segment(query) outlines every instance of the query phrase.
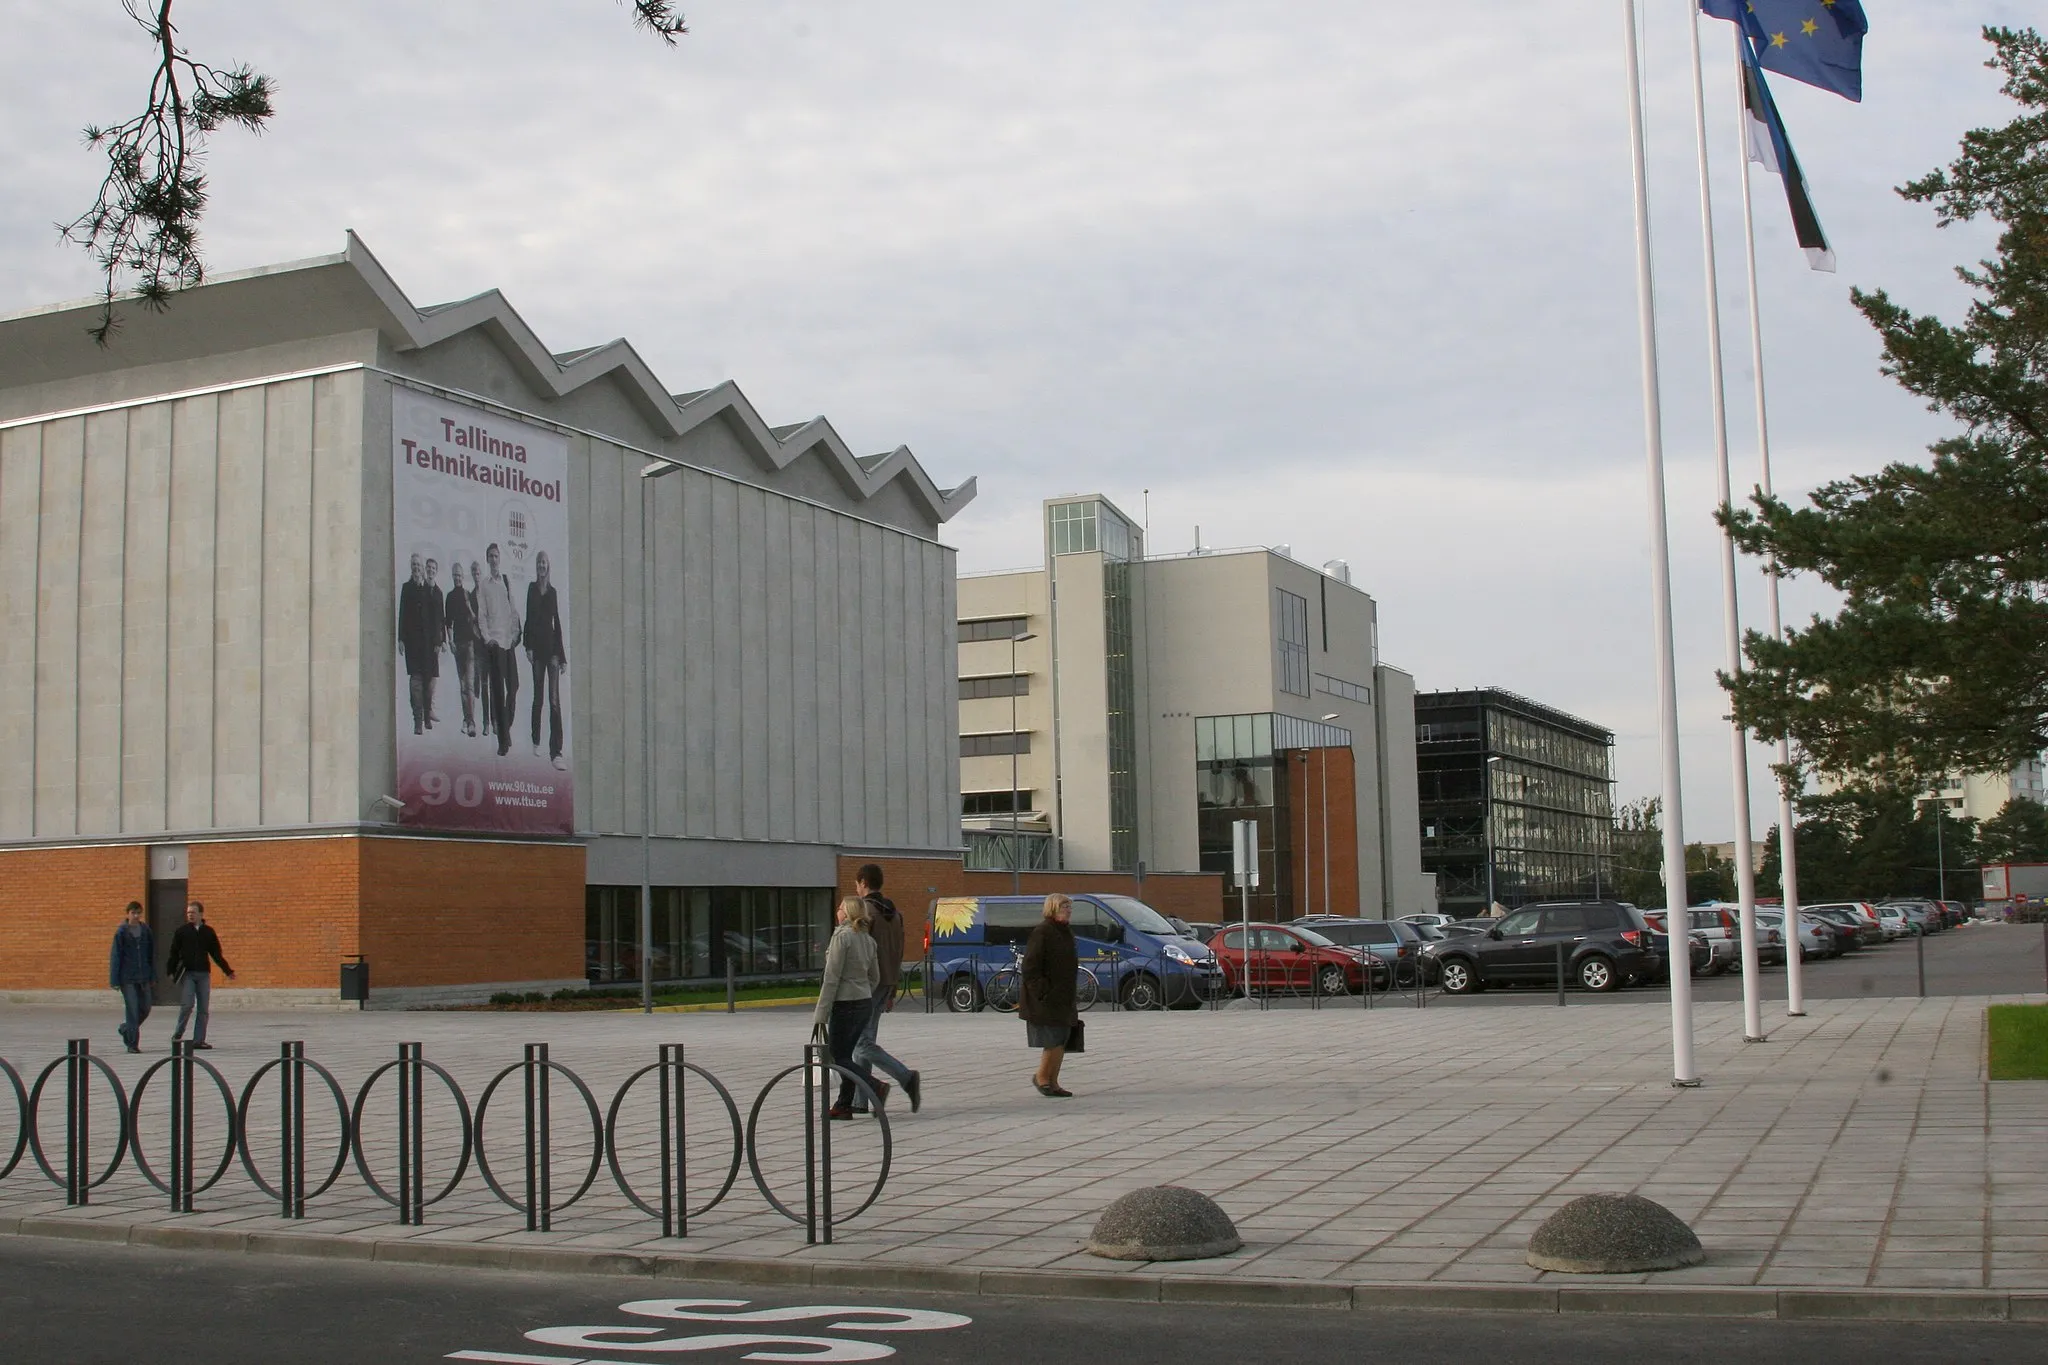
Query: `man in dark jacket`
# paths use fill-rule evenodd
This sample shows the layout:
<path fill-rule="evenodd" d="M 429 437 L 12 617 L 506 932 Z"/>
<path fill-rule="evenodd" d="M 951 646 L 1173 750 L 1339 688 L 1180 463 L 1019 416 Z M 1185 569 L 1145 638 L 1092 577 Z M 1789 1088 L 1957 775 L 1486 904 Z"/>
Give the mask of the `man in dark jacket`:
<path fill-rule="evenodd" d="M 550 563 L 545 551 L 535 555 L 535 578 L 527 587 L 524 638 L 534 682 L 531 715 L 530 736 L 535 756 L 541 753 L 541 709 L 544 694 L 548 700 L 549 730 L 549 756 L 557 770 L 567 768 L 563 755 L 564 735 L 559 690 L 561 672 L 566 668 L 566 642 L 559 611 L 558 592 L 550 580 Z"/>
<path fill-rule="evenodd" d="M 853 1053 L 856 1063 L 881 1070 L 894 1077 L 903 1088 L 914 1113 L 921 1107 L 921 1076 L 878 1046 L 877 1035 L 881 1016 L 892 1009 L 900 978 L 905 936 L 904 921 L 891 900 L 882 894 L 884 874 L 877 864 L 864 864 L 856 874 L 855 891 L 871 908 L 870 930 L 875 944 L 880 979 L 873 996 L 871 1013 Z"/>
<path fill-rule="evenodd" d="M 132 901 L 127 904 L 125 919 L 115 930 L 110 956 L 110 985 L 122 994 L 125 1018 L 118 1031 L 130 1053 L 139 1052 L 139 1029 L 151 1011 L 153 989 L 156 973 L 153 935 L 143 916 L 143 909 L 139 902 Z"/>
<path fill-rule="evenodd" d="M 194 900 L 186 906 L 186 923 L 175 930 L 168 952 L 174 973 L 182 966 L 183 972 L 180 982 L 180 1010 L 172 1039 L 173 1045 L 182 1039 L 188 1020 L 196 1012 L 197 1017 L 193 1035 L 194 1047 L 209 1050 L 212 1045 L 205 1040 L 210 1010 L 211 963 L 218 963 L 230 980 L 237 975 L 226 961 L 216 932 L 204 922 L 204 905 Z"/>
<path fill-rule="evenodd" d="M 476 711 L 478 636 L 474 596 L 465 585 L 463 566 L 458 561 L 451 564 L 452 585 L 444 600 L 444 619 L 448 642 L 456 664 L 464 736 L 475 736 L 478 732 Z"/>
<path fill-rule="evenodd" d="M 442 623 L 443 607 L 434 588 L 428 584 L 423 556 L 416 554 L 410 560 L 411 577 L 401 587 L 398 608 L 398 639 L 408 680 L 414 734 L 421 734 L 429 724 L 433 688 L 438 676 L 438 655 L 444 631 Z"/>

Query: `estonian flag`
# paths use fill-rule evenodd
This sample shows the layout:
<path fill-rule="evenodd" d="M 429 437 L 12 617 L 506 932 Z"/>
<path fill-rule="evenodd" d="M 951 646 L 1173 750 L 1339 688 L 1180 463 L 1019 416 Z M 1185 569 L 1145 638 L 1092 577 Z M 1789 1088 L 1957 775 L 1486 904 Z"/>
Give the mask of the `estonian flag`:
<path fill-rule="evenodd" d="M 1751 44 L 1741 43 L 1743 95 L 1748 124 L 1749 159 L 1782 177 L 1797 240 L 1806 252 L 1812 270 L 1834 273 L 1837 263 L 1812 206 L 1803 175 Z"/>

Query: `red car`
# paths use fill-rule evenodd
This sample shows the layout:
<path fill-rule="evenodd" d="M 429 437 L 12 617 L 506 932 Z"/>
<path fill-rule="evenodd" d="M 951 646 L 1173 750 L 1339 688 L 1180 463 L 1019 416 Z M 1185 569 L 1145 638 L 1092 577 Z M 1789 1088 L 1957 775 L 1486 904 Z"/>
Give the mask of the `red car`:
<path fill-rule="evenodd" d="M 1334 995 L 1362 990 L 1367 972 L 1371 973 L 1373 990 L 1387 990 L 1390 972 L 1384 960 L 1365 950 L 1341 946 L 1309 929 L 1254 922 L 1248 929 L 1241 924 L 1225 924 L 1209 941 L 1222 972 L 1226 991 L 1242 991 L 1247 978 L 1259 990 L 1316 990 L 1319 994 Z"/>

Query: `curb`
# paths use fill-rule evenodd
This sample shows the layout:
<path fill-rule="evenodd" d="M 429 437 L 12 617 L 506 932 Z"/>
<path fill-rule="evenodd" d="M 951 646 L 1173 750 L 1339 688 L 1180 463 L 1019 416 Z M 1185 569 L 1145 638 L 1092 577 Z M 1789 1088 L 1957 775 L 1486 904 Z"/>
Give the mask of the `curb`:
<path fill-rule="evenodd" d="M 2048 1322 L 2048 1291 L 1894 1290 L 1653 1285 L 1502 1285 L 1394 1282 L 1350 1284 L 1270 1278 L 967 1268 L 879 1262 L 820 1261 L 395 1240 L 162 1225 L 128 1225 L 33 1217 L 0 1219 L 0 1236 L 232 1253 L 454 1268 L 813 1287 L 916 1291 L 973 1296 L 1087 1299 L 1096 1301 L 1333 1309 L 1367 1312 L 1426 1311 L 1638 1316 L 1673 1316 L 1820 1321 L 1976 1321 Z"/>

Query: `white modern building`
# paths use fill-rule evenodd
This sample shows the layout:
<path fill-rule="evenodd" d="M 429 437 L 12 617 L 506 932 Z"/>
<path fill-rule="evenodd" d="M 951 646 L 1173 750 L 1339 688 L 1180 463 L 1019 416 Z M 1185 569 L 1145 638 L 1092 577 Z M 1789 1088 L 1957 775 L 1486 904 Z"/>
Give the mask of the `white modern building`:
<path fill-rule="evenodd" d="M 1255 819 L 1261 831 L 1261 883 L 1251 907 L 1256 918 L 1283 918 L 1326 911 L 1379 917 L 1435 908 L 1433 883 L 1421 873 L 1412 678 L 1380 660 L 1376 606 L 1340 562 L 1316 568 L 1266 547 L 1147 557 L 1141 527 L 1105 498 L 1089 494 L 1045 503 L 1045 568 L 963 576 L 958 586 L 961 798 L 971 863 L 1128 872 L 1229 871 L 1233 820 Z"/>

